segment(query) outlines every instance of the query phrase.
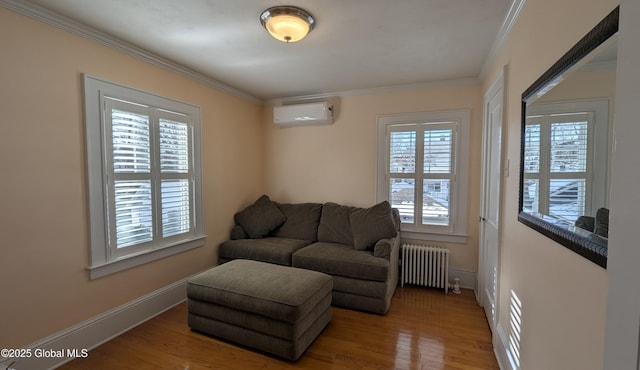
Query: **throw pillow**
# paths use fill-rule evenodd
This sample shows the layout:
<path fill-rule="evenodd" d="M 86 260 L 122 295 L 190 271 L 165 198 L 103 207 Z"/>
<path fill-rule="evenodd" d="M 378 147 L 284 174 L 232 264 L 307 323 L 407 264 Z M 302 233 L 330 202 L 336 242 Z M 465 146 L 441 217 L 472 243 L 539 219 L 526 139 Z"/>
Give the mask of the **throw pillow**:
<path fill-rule="evenodd" d="M 395 236 L 397 232 L 393 219 L 391 206 L 386 200 L 374 206 L 366 209 L 359 209 L 351 213 L 350 220 L 354 243 L 355 250 L 365 250 L 372 249 L 377 240 L 391 238 Z"/>
<path fill-rule="evenodd" d="M 271 201 L 267 195 L 262 195 L 256 202 L 234 216 L 235 221 L 245 230 L 249 237 L 255 239 L 264 237 L 281 225 L 286 221 L 286 218 L 279 208 Z"/>

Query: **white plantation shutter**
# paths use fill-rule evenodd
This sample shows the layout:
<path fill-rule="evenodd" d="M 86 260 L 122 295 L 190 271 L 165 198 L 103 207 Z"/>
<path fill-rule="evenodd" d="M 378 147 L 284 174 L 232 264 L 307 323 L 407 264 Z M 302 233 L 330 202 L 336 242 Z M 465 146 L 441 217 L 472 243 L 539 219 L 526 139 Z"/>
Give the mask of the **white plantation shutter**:
<path fill-rule="evenodd" d="M 590 204 L 592 159 L 589 154 L 593 141 L 590 137 L 593 113 L 578 113 L 545 114 L 527 117 L 527 124 L 525 128 L 524 178 L 523 197 L 523 211 L 540 213 L 552 216 L 561 222 L 572 225 L 580 215 L 586 214 Z"/>
<path fill-rule="evenodd" d="M 190 229 L 190 185 L 188 180 L 164 180 L 161 187 L 162 197 L 162 217 L 163 237 L 168 237 L 188 232 Z"/>
<path fill-rule="evenodd" d="M 445 227 L 450 227 L 450 203 L 452 186 L 455 180 L 455 144 L 456 122 L 434 122 L 432 123 L 400 124 L 388 126 L 388 166 L 386 170 L 388 174 L 388 198 L 392 206 L 399 209 L 402 221 L 407 224 L 412 224 L 418 227 L 426 226 Z"/>
<path fill-rule="evenodd" d="M 90 227 L 91 236 L 90 275 L 92 279 L 100 277 L 204 245 L 202 201 L 200 133 L 200 109 L 195 106 L 141 91 L 114 84 L 85 75 L 84 80 Z"/>
<path fill-rule="evenodd" d="M 530 213 L 540 213 L 539 203 L 540 195 L 539 188 L 541 151 L 540 145 L 541 125 L 539 121 L 539 117 L 529 117 L 529 123 L 525 126 L 524 139 L 525 143 L 524 162 L 523 200 L 523 210 Z"/>
<path fill-rule="evenodd" d="M 415 207 L 414 202 L 415 198 L 416 172 L 416 163 L 417 153 L 416 149 L 417 135 L 415 125 L 401 126 L 392 129 L 399 131 L 391 131 L 389 134 L 389 166 L 388 171 L 390 175 L 388 180 L 389 192 L 389 200 L 393 207 L 398 208 L 402 216 L 403 222 L 413 223 L 415 218 Z"/>
<path fill-rule="evenodd" d="M 115 101 L 108 99 L 109 104 L 107 109 L 111 112 L 111 125 L 113 152 L 113 162 L 114 172 L 119 173 L 150 173 L 151 169 L 150 146 L 150 130 L 148 113 L 137 113 L 115 108 L 116 106 L 125 107 L 123 109 L 136 110 L 137 106 Z"/>
<path fill-rule="evenodd" d="M 525 142 L 524 165 L 524 172 L 528 174 L 539 173 L 540 165 L 540 123 L 534 123 L 526 125 L 524 138 Z"/>
<path fill-rule="evenodd" d="M 108 178 L 112 179 L 107 185 L 109 190 L 111 207 L 114 211 L 109 216 L 110 222 L 116 226 L 111 231 L 110 246 L 114 255 L 119 256 L 147 248 L 145 244 L 156 242 L 160 239 L 171 237 L 190 232 L 191 228 L 192 197 L 190 147 L 191 143 L 188 117 L 177 113 L 115 99 L 105 98 L 107 117 L 107 128 L 110 132 L 111 139 L 107 146 L 113 154 L 107 166 Z"/>
<path fill-rule="evenodd" d="M 425 129 L 424 134 L 424 156 L 423 165 L 425 174 L 431 174 L 442 173 L 444 174 L 451 173 L 453 152 L 452 151 L 453 129 Z"/>
<path fill-rule="evenodd" d="M 454 152 L 453 142 L 454 138 L 455 122 L 428 125 L 424 129 L 423 154 L 422 225 L 434 225 L 449 226 L 450 210 L 449 204 L 451 184 L 453 180 Z"/>
<path fill-rule="evenodd" d="M 153 240 L 153 222 L 151 196 L 151 186 L 150 181 L 138 181 L 116 180 L 114 183 L 114 200 L 115 210 L 114 214 L 116 229 L 116 248 L 122 248 L 149 242 Z"/>
<path fill-rule="evenodd" d="M 172 119 L 166 111 L 159 121 L 160 131 L 160 170 L 162 179 L 161 190 L 162 220 L 162 237 L 168 237 L 190 232 L 191 196 L 191 190 L 190 179 L 192 175 L 191 170 L 189 152 L 190 143 L 189 124 L 185 121 L 186 117 L 176 117 Z"/>
<path fill-rule="evenodd" d="M 416 130 L 415 129 L 408 131 L 392 131 L 390 134 L 390 140 L 389 161 L 390 165 L 389 172 L 393 174 L 408 173 L 415 174 L 416 162 Z"/>
<path fill-rule="evenodd" d="M 556 122 L 551 124 L 550 151 L 550 171 L 554 173 L 566 173 L 575 172 L 582 173 L 586 172 L 587 168 L 588 136 L 588 123 L 586 120 L 575 122 Z"/>
<path fill-rule="evenodd" d="M 540 180 L 537 178 L 525 178 L 523 184 L 523 211 L 530 213 L 540 213 L 540 207 L 539 203 L 540 197 L 540 188 L 539 184 Z"/>
<path fill-rule="evenodd" d="M 550 147 L 549 152 L 550 162 L 549 185 L 549 214 L 573 224 L 579 216 L 585 214 L 587 203 L 587 180 L 589 176 L 588 169 L 588 126 L 589 114 L 581 114 L 561 115 L 551 116 L 550 139 Z"/>
<path fill-rule="evenodd" d="M 119 255 L 118 249 L 138 246 L 153 240 L 153 221 L 151 161 L 151 128 L 149 111 L 148 107 L 109 98 L 105 98 L 106 114 L 106 127 L 109 139 L 105 146 L 112 154 L 110 159 L 107 163 L 108 193 L 108 201 L 112 210 L 108 218 L 111 225 L 116 225 L 110 229 L 110 245 L 113 254 Z"/>
<path fill-rule="evenodd" d="M 549 215 L 553 216 L 559 219 L 565 220 L 573 224 L 579 216 L 585 214 L 585 209 L 586 179 L 549 179 Z"/>
<path fill-rule="evenodd" d="M 467 223 L 466 211 L 470 117 L 470 110 L 453 110 L 446 111 L 411 113 L 378 117 L 378 147 L 377 160 L 378 168 L 377 201 L 388 200 L 394 208 L 399 210 L 404 235 L 408 238 L 463 243 L 467 241 L 466 227 Z"/>
<path fill-rule="evenodd" d="M 187 122 L 182 122 L 165 118 L 159 119 L 160 131 L 160 168 L 163 173 L 189 173 L 189 126 Z"/>

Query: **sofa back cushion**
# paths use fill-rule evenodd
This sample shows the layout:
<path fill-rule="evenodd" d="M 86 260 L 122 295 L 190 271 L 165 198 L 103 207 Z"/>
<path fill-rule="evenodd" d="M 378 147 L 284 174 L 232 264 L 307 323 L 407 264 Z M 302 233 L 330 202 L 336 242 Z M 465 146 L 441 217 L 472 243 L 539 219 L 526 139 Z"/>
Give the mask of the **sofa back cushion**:
<path fill-rule="evenodd" d="M 359 208 L 353 207 L 345 206 L 329 202 L 322 207 L 322 213 L 318 230 L 318 241 L 322 242 L 343 244 L 348 245 L 353 245 L 353 235 L 351 230 L 350 217 L 351 213 Z"/>
<path fill-rule="evenodd" d="M 286 221 L 279 227 L 270 234 L 275 237 L 289 238 L 310 241 L 318 241 L 317 237 L 320 221 L 322 208 L 322 204 L 316 203 L 307 203 L 291 204 L 274 202 L 286 217 Z"/>
<path fill-rule="evenodd" d="M 358 209 L 352 212 L 350 216 L 350 223 L 354 241 L 353 245 L 356 250 L 372 250 L 377 241 L 394 237 L 397 233 L 396 223 L 393 214 L 392 209 L 388 201 L 384 201 L 369 208 L 363 209 Z"/>
<path fill-rule="evenodd" d="M 231 231 L 230 236 L 231 241 L 232 240 L 247 239 L 251 238 L 249 236 L 241 225 L 237 224 L 235 224 Z"/>

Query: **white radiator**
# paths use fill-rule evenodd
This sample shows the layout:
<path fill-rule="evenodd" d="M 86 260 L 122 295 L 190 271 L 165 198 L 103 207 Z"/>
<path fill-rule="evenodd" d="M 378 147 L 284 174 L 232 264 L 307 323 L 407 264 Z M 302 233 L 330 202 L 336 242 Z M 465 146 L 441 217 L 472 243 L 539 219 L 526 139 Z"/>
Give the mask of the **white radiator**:
<path fill-rule="evenodd" d="M 401 250 L 401 287 L 406 283 L 426 286 L 444 289 L 446 294 L 448 291 L 448 267 L 450 250 L 446 248 L 442 247 L 411 244 L 403 244 Z"/>

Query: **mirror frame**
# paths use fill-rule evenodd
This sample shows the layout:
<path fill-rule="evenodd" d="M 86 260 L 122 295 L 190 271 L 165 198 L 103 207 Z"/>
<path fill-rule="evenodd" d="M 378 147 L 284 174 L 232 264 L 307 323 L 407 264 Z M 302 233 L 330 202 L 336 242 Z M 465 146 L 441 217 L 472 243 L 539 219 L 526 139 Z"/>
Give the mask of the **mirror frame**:
<path fill-rule="evenodd" d="M 612 36 L 618 31 L 619 15 L 619 7 L 617 7 L 609 14 L 528 88 L 522 95 L 521 106 L 522 106 L 521 117 L 522 121 L 521 133 L 520 170 L 519 199 L 518 221 L 532 228 L 600 266 L 606 269 L 608 248 L 586 236 L 583 236 L 553 224 L 533 215 L 523 212 L 524 159 L 525 149 L 525 130 L 527 101 L 538 92 L 565 72 Z"/>

